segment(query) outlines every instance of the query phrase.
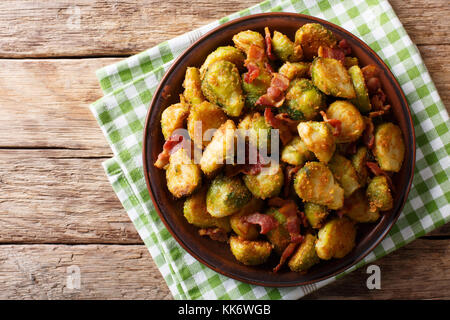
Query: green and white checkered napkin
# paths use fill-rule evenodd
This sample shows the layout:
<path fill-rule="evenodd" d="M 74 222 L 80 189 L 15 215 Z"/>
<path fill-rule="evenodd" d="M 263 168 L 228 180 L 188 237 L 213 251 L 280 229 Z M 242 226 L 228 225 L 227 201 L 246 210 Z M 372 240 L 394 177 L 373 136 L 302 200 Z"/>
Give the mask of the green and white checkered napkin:
<path fill-rule="evenodd" d="M 113 65 L 98 70 L 97 75 L 105 96 L 90 106 L 114 153 L 114 157 L 104 162 L 104 168 L 113 188 L 146 245 L 176 299 L 297 299 L 331 282 L 356 268 L 373 261 L 397 249 L 432 230 L 450 221 L 450 170 L 450 137 L 448 115 L 416 47 L 411 41 L 389 3 L 384 0 L 325 1 L 294 0 L 290 1 L 267 1 L 161 44 Z M 406 204 L 400 217 L 385 240 L 359 264 L 334 278 L 311 285 L 289 288 L 267 288 L 246 284 L 221 275 L 204 266 L 187 253 L 172 237 L 158 217 L 147 190 L 144 178 L 141 153 L 144 121 L 150 101 L 159 81 L 177 56 L 203 34 L 224 22 L 246 15 L 271 11 L 297 12 L 325 19 L 343 27 L 362 39 L 387 63 L 403 88 L 413 114 L 417 143 L 417 160 L 413 184 Z"/>

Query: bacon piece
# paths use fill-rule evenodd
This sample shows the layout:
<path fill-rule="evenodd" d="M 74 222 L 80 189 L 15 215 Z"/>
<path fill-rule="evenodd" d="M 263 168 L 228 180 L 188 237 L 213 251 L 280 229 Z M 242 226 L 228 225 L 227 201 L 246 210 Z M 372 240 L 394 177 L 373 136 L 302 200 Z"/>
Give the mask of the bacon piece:
<path fill-rule="evenodd" d="M 377 163 L 368 161 L 367 160 L 366 165 L 376 177 L 382 175 L 386 177 L 388 184 L 392 191 L 395 192 L 394 186 L 391 178 L 389 174 L 380 168 Z"/>
<path fill-rule="evenodd" d="M 275 206 L 279 207 L 279 212 L 284 215 L 286 219 L 285 226 L 291 237 L 291 242 L 298 243 L 304 238 L 300 234 L 300 227 L 301 221 L 298 215 L 299 212 L 297 206 L 293 200 L 287 200 L 283 199 L 276 197 L 278 198 L 273 198 L 269 200 L 269 206 Z"/>
<path fill-rule="evenodd" d="M 286 199 L 289 195 L 291 186 L 291 183 L 295 174 L 300 170 L 301 166 L 287 166 L 286 165 L 284 175 L 285 175 L 284 184 L 283 195 Z"/>
<path fill-rule="evenodd" d="M 265 234 L 277 227 L 278 227 L 278 222 L 274 217 L 256 212 L 256 213 L 241 217 L 241 221 L 246 222 L 252 224 L 256 224 L 260 226 L 261 228 L 260 232 L 261 234 Z"/>
<path fill-rule="evenodd" d="M 320 46 L 318 50 L 318 56 L 321 57 L 326 58 L 330 58 L 338 60 L 343 64 L 345 63 L 345 51 L 340 48 L 332 48 L 324 46 Z"/>
<path fill-rule="evenodd" d="M 257 154 L 256 155 L 256 163 L 251 163 L 249 158 L 250 154 L 250 145 L 248 141 L 245 144 L 245 163 L 241 164 L 237 164 L 230 166 L 226 166 L 225 171 L 226 176 L 231 177 L 238 175 L 239 173 L 243 173 L 249 175 L 256 175 L 260 173 L 262 168 L 269 162 L 264 159 L 256 149 Z"/>
<path fill-rule="evenodd" d="M 288 125 L 283 121 L 273 115 L 271 108 L 265 108 L 264 116 L 265 118 L 266 123 L 268 124 L 275 129 L 279 129 L 279 136 L 281 141 L 283 145 L 285 145 L 291 141 L 293 137 L 292 133 Z"/>
<path fill-rule="evenodd" d="M 324 111 L 320 111 L 320 113 L 322 116 L 325 122 L 329 124 L 329 125 L 333 127 L 333 134 L 334 136 L 338 136 L 341 134 L 342 130 L 342 124 L 340 120 L 336 119 L 329 119 Z"/>
<path fill-rule="evenodd" d="M 246 64 L 246 66 L 248 70 L 248 72 L 244 74 L 244 81 L 247 83 L 251 83 L 259 76 L 260 72 L 260 70 L 258 66 L 254 63 L 252 62 L 250 62 Z"/>
<path fill-rule="evenodd" d="M 350 55 L 352 53 L 352 49 L 350 45 L 347 41 L 348 40 L 342 39 L 338 44 L 339 48 L 340 48 L 344 51 L 345 55 Z"/>
<path fill-rule="evenodd" d="M 162 169 L 169 163 L 170 155 L 179 149 L 182 145 L 184 137 L 182 135 L 174 134 L 176 135 L 172 135 L 167 141 L 166 140 L 163 146 L 163 151 L 159 154 L 154 166 L 160 169 Z"/>
<path fill-rule="evenodd" d="M 368 65 L 364 67 L 361 70 L 366 81 L 371 78 L 378 77 L 380 71 L 377 66 L 373 65 Z"/>
<path fill-rule="evenodd" d="M 363 132 L 363 139 L 364 143 L 369 149 L 373 149 L 375 139 L 374 134 L 374 126 L 372 120 L 369 118 L 364 118 L 365 124 L 365 128 Z"/>
<path fill-rule="evenodd" d="M 203 228 L 198 231 L 200 236 L 208 236 L 213 240 L 223 242 L 227 242 L 228 240 L 228 236 L 225 230 L 224 230 L 220 228 Z"/>
<path fill-rule="evenodd" d="M 289 84 L 289 79 L 283 75 L 278 73 L 273 73 L 270 86 L 267 90 L 266 94 L 262 95 L 256 102 L 255 104 L 258 105 L 270 107 L 280 107 L 284 102 L 285 98 L 284 91 L 288 88 Z"/>
<path fill-rule="evenodd" d="M 280 260 L 278 264 L 273 270 L 274 273 L 278 272 L 287 260 L 287 259 L 291 257 L 295 251 L 295 250 L 299 244 L 300 243 L 289 243 L 288 245 L 283 252 L 281 256 Z"/>
<path fill-rule="evenodd" d="M 249 49 L 247 56 L 246 62 L 261 62 L 261 63 L 265 61 L 265 54 L 264 49 L 256 45 L 254 45 L 252 44 Z"/>
<path fill-rule="evenodd" d="M 272 41 L 270 31 L 268 27 L 265 27 L 265 39 L 266 49 L 266 53 L 269 59 L 272 60 L 272 61 L 277 59 L 275 55 L 273 54 L 272 49 Z"/>

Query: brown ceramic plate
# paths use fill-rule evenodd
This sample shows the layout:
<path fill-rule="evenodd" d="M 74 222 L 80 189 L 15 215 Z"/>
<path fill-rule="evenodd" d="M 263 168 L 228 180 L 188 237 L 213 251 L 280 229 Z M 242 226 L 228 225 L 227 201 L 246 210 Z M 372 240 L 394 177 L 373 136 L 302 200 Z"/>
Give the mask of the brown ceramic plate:
<path fill-rule="evenodd" d="M 245 282 L 258 285 L 279 287 L 304 285 L 326 279 L 343 271 L 360 261 L 382 241 L 397 219 L 405 203 L 412 182 L 415 160 L 415 139 L 412 119 L 405 96 L 395 78 L 386 65 L 365 43 L 344 29 L 329 22 L 306 15 L 287 13 L 266 13 L 248 16 L 232 21 L 218 27 L 202 37 L 188 48 L 173 64 L 163 78 L 153 97 L 147 116 L 143 140 L 143 163 L 147 185 L 156 210 L 167 228 L 184 249 L 203 264 L 224 275 Z M 382 214 L 382 218 L 375 224 L 358 224 L 357 244 L 353 251 L 343 258 L 324 261 L 313 267 L 305 274 L 294 273 L 285 268 L 276 274 L 271 271 L 278 261 L 275 257 L 265 264 L 253 267 L 242 265 L 234 258 L 227 244 L 213 241 L 206 237 L 199 237 L 197 228 L 187 223 L 182 213 L 183 200 L 175 200 L 168 190 L 166 184 L 165 172 L 152 165 L 161 151 L 164 141 L 160 127 L 160 119 L 162 111 L 171 104 L 178 102 L 178 94 L 182 92 L 182 84 L 187 66 L 200 67 L 207 55 L 219 46 L 232 45 L 232 36 L 241 31 L 250 29 L 264 33 L 264 27 L 268 26 L 272 30 L 278 30 L 293 39 L 295 32 L 301 25 L 312 22 L 320 23 L 333 32 L 338 39 L 346 39 L 353 49 L 353 53 L 359 60 L 361 65 L 376 64 L 382 71 L 380 78 L 385 92 L 392 107 L 394 120 L 401 128 L 406 147 L 405 159 L 401 171 L 392 178 L 397 191 L 394 196 L 394 209 Z"/>

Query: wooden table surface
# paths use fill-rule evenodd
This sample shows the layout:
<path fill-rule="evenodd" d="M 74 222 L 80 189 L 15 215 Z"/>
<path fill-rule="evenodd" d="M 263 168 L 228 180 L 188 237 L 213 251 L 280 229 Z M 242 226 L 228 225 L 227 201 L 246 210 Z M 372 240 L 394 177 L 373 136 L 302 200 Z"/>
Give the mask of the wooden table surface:
<path fill-rule="evenodd" d="M 110 64 L 221 17 L 260 2 L 248 0 L 209 1 L 203 0 L 181 1 L 138 0 L 115 1 L 62 0 L 48 1 L 2 0 L 0 4 L 0 224 L 0 299 L 114 299 L 118 298 L 171 299 L 171 295 L 163 279 L 108 182 L 100 163 L 113 155 L 102 133 L 87 106 L 102 96 L 95 74 L 96 69 Z M 440 298 L 450 299 L 450 225 L 446 225 L 376 262 L 381 269 L 381 290 L 368 290 L 366 286 L 366 268 L 361 269 L 310 295 L 308 299 L 413 298 L 429 299 Z M 391 3 L 412 39 L 417 45 L 446 106 L 450 105 L 450 10 L 449 0 L 409 1 L 392 0 Z M 81 287 L 78 291 L 66 286 L 69 266 L 79 266 L 81 273 Z"/>

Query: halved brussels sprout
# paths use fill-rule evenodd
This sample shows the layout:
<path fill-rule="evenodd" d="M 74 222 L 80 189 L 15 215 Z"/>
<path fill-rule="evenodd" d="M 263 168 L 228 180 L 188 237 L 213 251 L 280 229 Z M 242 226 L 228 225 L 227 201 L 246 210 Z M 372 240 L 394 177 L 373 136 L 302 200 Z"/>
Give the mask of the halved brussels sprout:
<path fill-rule="evenodd" d="M 356 107 L 353 106 L 350 102 L 346 101 L 340 101 L 340 100 L 332 103 L 329 107 L 326 112 L 328 119 L 338 119 L 341 123 L 341 132 L 336 138 L 336 143 L 343 143 L 356 141 L 362 134 L 365 127 L 365 123 L 363 118 L 361 114 Z"/>
<path fill-rule="evenodd" d="M 177 198 L 178 198 L 192 194 L 201 184 L 201 172 L 197 164 L 194 164 L 188 153 L 184 148 L 177 149 L 177 151 L 170 155 L 169 164 L 166 173 L 167 186 L 170 192 Z"/>
<path fill-rule="evenodd" d="M 333 174 L 327 166 L 319 162 L 307 162 L 302 169 L 300 169 L 296 175 L 294 182 L 294 188 L 298 196 L 304 201 L 327 206 L 329 209 L 336 210 L 343 206 L 344 198 L 344 191 L 335 180 Z"/>
<path fill-rule="evenodd" d="M 320 161 L 326 163 L 331 159 L 336 149 L 335 140 L 331 130 L 326 123 L 322 122 L 310 121 L 299 123 L 297 128 L 300 137 L 310 151 L 312 151 L 319 160 Z"/>
<path fill-rule="evenodd" d="M 279 68 L 278 72 L 286 77 L 290 80 L 292 80 L 295 78 L 302 78 L 307 77 L 308 74 L 311 66 L 311 63 L 303 62 L 286 62 Z"/>
<path fill-rule="evenodd" d="M 170 138 L 173 133 L 176 129 L 183 128 L 185 121 L 189 114 L 189 110 L 190 106 L 185 102 L 183 97 L 180 102 L 172 105 L 168 107 L 162 112 L 161 117 L 161 127 L 163 135 L 166 140 Z"/>
<path fill-rule="evenodd" d="M 377 208 L 370 208 L 365 193 L 361 188 L 353 193 L 350 197 L 345 199 L 343 208 L 338 212 L 342 215 L 344 215 L 356 222 L 361 223 L 368 223 L 377 221 L 380 217 L 379 212 Z"/>
<path fill-rule="evenodd" d="M 205 99 L 201 90 L 201 85 L 200 72 L 197 68 L 193 67 L 187 67 L 185 77 L 183 84 L 184 89 L 185 89 L 183 94 L 188 103 L 189 103 L 193 106 L 202 102 L 206 100 Z"/>
<path fill-rule="evenodd" d="M 223 110 L 216 105 L 206 101 L 201 102 L 201 103 L 193 105 L 191 108 L 187 122 L 187 127 L 189 135 L 191 139 L 195 143 L 197 147 L 202 148 L 207 146 L 210 142 L 209 140 L 204 140 L 204 135 L 206 131 L 219 128 L 223 123 L 227 121 L 227 118 Z"/>
<path fill-rule="evenodd" d="M 231 231 L 230 221 L 228 217 L 221 218 L 217 218 L 212 216 L 207 212 L 206 205 L 206 196 L 207 188 L 203 188 L 185 200 L 183 208 L 183 213 L 187 221 L 197 227 L 202 228 L 219 227 L 227 232 Z"/>
<path fill-rule="evenodd" d="M 318 257 L 315 249 L 315 245 L 317 240 L 316 236 L 308 233 L 305 238 L 289 261 L 288 265 L 291 270 L 295 272 L 303 272 L 307 270 L 320 261 L 319 257 Z"/>
<path fill-rule="evenodd" d="M 319 229 L 322 225 L 329 213 L 327 207 L 325 206 L 309 202 L 304 203 L 304 209 L 305 215 L 308 221 L 312 228 L 317 229 Z"/>
<path fill-rule="evenodd" d="M 362 72 L 358 65 L 354 65 L 348 69 L 349 74 L 351 78 L 356 94 L 356 98 L 352 100 L 352 103 L 355 104 L 362 113 L 368 113 L 371 109 L 371 105 L 369 96 L 364 77 Z"/>
<path fill-rule="evenodd" d="M 280 212 L 276 208 L 270 207 L 265 213 L 275 218 L 278 222 L 278 226 L 270 231 L 266 234 L 267 238 L 273 246 L 275 252 L 280 256 L 292 240 L 289 233 L 284 225 L 286 222 L 286 217 Z"/>
<path fill-rule="evenodd" d="M 325 96 L 313 85 L 312 81 L 305 79 L 295 79 L 289 83 L 289 87 L 286 93 L 286 100 L 282 108 L 282 111 L 288 113 L 291 118 L 295 120 L 312 120 L 316 118 L 321 110 L 325 109 Z"/>
<path fill-rule="evenodd" d="M 261 48 L 265 48 L 265 46 L 264 37 L 259 33 L 255 31 L 249 30 L 245 30 L 247 31 L 242 31 L 237 34 L 234 35 L 232 39 L 236 47 L 241 50 L 247 54 L 251 45 L 253 45 L 257 46 Z"/>
<path fill-rule="evenodd" d="M 245 58 L 242 52 L 238 49 L 232 46 L 224 46 L 216 48 L 216 50 L 209 54 L 200 69 L 201 80 L 203 79 L 208 68 L 212 64 L 217 61 L 222 60 L 228 61 L 232 63 L 239 69 L 243 68 Z"/>
<path fill-rule="evenodd" d="M 375 177 L 370 181 L 366 191 L 367 198 L 369 202 L 370 209 L 373 211 L 377 208 L 381 211 L 385 211 L 389 210 L 393 208 L 393 199 L 389 185 L 386 177 L 381 175 Z"/>
<path fill-rule="evenodd" d="M 255 147 L 259 150 L 261 147 L 266 152 L 270 149 L 271 137 L 271 128 L 266 122 L 264 116 L 257 112 L 255 113 L 250 113 L 245 116 L 238 125 L 238 129 L 244 130 L 248 131 L 246 133 L 248 136 L 248 141 Z"/>
<path fill-rule="evenodd" d="M 299 28 L 296 32 L 295 37 L 295 45 L 301 45 L 304 55 L 306 59 L 311 60 L 318 55 L 318 50 L 320 46 L 330 47 L 334 47 L 336 44 L 336 39 L 331 31 L 327 30 L 324 26 L 316 23 L 308 23 Z"/>
<path fill-rule="evenodd" d="M 356 97 L 355 91 L 348 72 L 339 60 L 328 58 L 324 58 L 320 57 L 313 60 L 311 68 L 311 75 L 314 85 L 326 94 L 341 98 L 352 99 Z"/>
<path fill-rule="evenodd" d="M 308 149 L 305 143 L 301 139 L 300 137 L 296 136 L 286 145 L 284 147 L 281 154 L 281 160 L 289 164 L 296 166 L 303 165 L 307 161 L 314 159 L 314 154 L 310 151 Z"/>
<path fill-rule="evenodd" d="M 320 259 L 328 260 L 332 258 L 341 258 L 348 254 L 353 249 L 355 245 L 356 229 L 353 221 L 345 217 L 340 218 L 335 218 L 326 223 L 318 232 L 318 240 L 316 243 L 316 253 Z"/>
<path fill-rule="evenodd" d="M 242 222 L 241 218 L 248 215 L 252 214 L 256 212 L 260 212 L 263 206 L 263 201 L 256 198 L 252 198 L 244 207 L 237 212 L 230 216 L 229 221 L 230 219 L 230 224 L 232 229 L 237 235 L 243 239 L 250 240 L 255 240 L 259 235 L 258 227 L 253 224 Z"/>
<path fill-rule="evenodd" d="M 214 217 L 219 217 L 217 218 L 228 216 L 242 209 L 252 198 L 251 194 L 240 178 L 237 176 L 229 177 L 219 174 L 211 183 L 207 191 L 206 200 L 207 211 Z"/>
<path fill-rule="evenodd" d="M 366 164 L 368 157 L 368 151 L 366 147 L 362 146 L 357 149 L 357 150 L 355 154 L 353 155 L 351 160 L 354 167 L 357 173 L 359 180 L 360 184 L 363 188 L 367 183 L 368 174 L 368 170 Z"/>
<path fill-rule="evenodd" d="M 282 61 L 287 62 L 285 61 L 295 62 L 301 60 L 303 56 L 303 51 L 301 45 L 296 45 L 285 35 L 275 30 L 272 39 L 272 47 L 274 52 Z"/>
<path fill-rule="evenodd" d="M 336 153 L 331 160 L 328 165 L 334 176 L 344 190 L 344 197 L 348 197 L 356 190 L 360 187 L 359 180 L 357 173 L 350 160 Z"/>
<path fill-rule="evenodd" d="M 243 180 L 245 184 L 252 194 L 256 197 L 262 199 L 266 199 L 277 196 L 280 192 L 283 186 L 284 182 L 284 174 L 282 169 L 279 164 L 273 164 L 269 167 L 264 167 L 259 174 L 253 175 L 247 174 L 243 176 Z"/>
<path fill-rule="evenodd" d="M 209 101 L 218 105 L 223 108 L 225 112 L 230 116 L 237 117 L 240 115 L 244 105 L 244 97 L 241 84 L 241 78 L 238 70 L 234 64 L 228 61 L 223 60 L 219 60 L 209 66 L 202 81 L 201 89 L 204 95 Z"/>
<path fill-rule="evenodd" d="M 230 236 L 230 248 L 232 253 L 238 261 L 246 265 L 258 265 L 266 262 L 272 251 L 272 247 L 269 242 L 265 241 L 255 241 L 245 240 L 237 236 Z"/>
<path fill-rule="evenodd" d="M 379 125 L 375 130 L 375 142 L 373 151 L 376 158 L 381 169 L 386 171 L 399 172 L 403 163 L 405 151 L 405 147 L 401 130 L 398 126 L 389 122 Z"/>

